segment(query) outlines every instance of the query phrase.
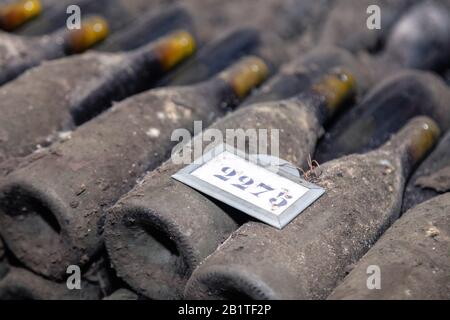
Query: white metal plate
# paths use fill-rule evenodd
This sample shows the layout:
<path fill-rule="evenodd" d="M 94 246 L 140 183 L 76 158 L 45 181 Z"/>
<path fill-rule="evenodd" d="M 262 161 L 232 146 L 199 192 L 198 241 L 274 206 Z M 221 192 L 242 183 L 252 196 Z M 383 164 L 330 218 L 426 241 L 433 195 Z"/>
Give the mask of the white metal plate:
<path fill-rule="evenodd" d="M 273 226 L 281 229 L 322 195 L 326 190 L 307 182 L 293 175 L 291 171 L 278 167 L 276 171 L 266 165 L 267 155 L 261 155 L 261 161 L 250 161 L 246 159 L 259 159 L 254 156 L 248 157 L 242 152 L 227 145 L 221 145 L 207 153 L 200 159 L 176 173 L 173 178 L 182 182 L 202 192 Z M 279 162 L 286 164 L 285 160 Z"/>

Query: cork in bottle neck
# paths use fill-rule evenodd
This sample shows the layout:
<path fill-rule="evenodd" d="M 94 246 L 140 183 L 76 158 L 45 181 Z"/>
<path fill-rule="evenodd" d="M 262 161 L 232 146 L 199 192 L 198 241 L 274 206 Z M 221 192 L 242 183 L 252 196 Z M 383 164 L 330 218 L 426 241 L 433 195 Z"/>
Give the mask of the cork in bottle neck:
<path fill-rule="evenodd" d="M 181 30 L 180 31 L 176 31 L 156 41 L 156 43 L 152 46 L 152 50 L 154 51 L 159 62 L 163 70 L 167 71 L 173 68 L 177 65 L 182 61 L 189 57 L 195 52 L 196 48 L 196 43 L 193 35 L 187 31 Z"/>
<path fill-rule="evenodd" d="M 325 109 L 325 118 L 328 119 L 332 117 L 340 107 L 344 105 L 349 100 L 355 96 L 356 90 L 356 80 L 351 72 L 338 68 L 326 74 L 316 83 L 312 87 L 312 91 L 322 97 Z"/>
<path fill-rule="evenodd" d="M 219 78 L 227 83 L 231 88 L 231 89 L 238 99 L 244 99 L 251 91 L 253 89 L 267 79 L 269 73 L 269 69 L 265 62 L 261 58 L 254 56 L 249 56 L 243 58 L 229 68 L 219 74 Z"/>
<path fill-rule="evenodd" d="M 0 27 L 5 30 L 10 31 L 14 30 L 23 25 L 34 18 L 40 15 L 42 11 L 42 5 L 40 0 L 19 0 L 9 4 L 0 6 Z"/>
<path fill-rule="evenodd" d="M 441 131 L 437 123 L 430 118 L 424 116 L 420 116 L 412 119 L 381 148 L 401 157 L 407 170 L 409 171 L 422 161 L 425 157 L 432 149 L 440 137 Z"/>
<path fill-rule="evenodd" d="M 107 21 L 103 18 L 99 16 L 93 16 L 83 21 L 80 29 L 70 30 L 68 37 L 68 46 L 70 53 L 79 53 L 83 52 L 92 47 L 98 43 L 104 40 L 109 34 L 109 26 Z"/>

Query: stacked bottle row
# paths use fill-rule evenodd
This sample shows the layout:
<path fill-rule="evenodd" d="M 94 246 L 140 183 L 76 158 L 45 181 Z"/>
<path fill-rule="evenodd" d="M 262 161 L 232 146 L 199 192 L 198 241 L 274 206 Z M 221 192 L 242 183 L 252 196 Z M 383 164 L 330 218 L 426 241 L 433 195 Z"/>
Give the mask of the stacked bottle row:
<path fill-rule="evenodd" d="M 314 299 L 365 297 L 361 283 L 367 265 L 398 269 L 382 254 L 387 246 L 405 268 L 413 267 L 411 254 L 419 246 L 431 247 L 434 241 L 439 242 L 437 257 L 445 250 L 448 230 L 444 213 L 449 206 L 445 195 L 418 206 L 420 202 L 449 190 L 448 137 L 444 137 L 430 156 L 424 161 L 450 123 L 450 89 L 436 73 L 448 68 L 450 18 L 444 6 L 429 2 L 413 6 L 395 23 L 401 11 L 415 1 L 404 1 L 404 5 L 392 8 L 393 19 L 388 34 L 377 34 L 385 43 L 380 54 L 352 53 L 372 49 L 376 40 L 353 33 L 341 43 L 332 43 L 334 38 L 325 28 L 316 47 L 278 70 L 278 66 L 289 57 L 273 44 L 283 41 L 249 28 L 233 30 L 218 40 L 201 48 L 196 56 L 172 71 L 195 53 L 198 42 L 190 26 L 176 31 L 166 21 L 187 13 L 181 9 L 166 10 L 167 20 L 156 14 L 150 21 L 163 27 L 151 43 L 121 52 L 89 52 L 75 57 L 43 56 L 9 74 L 0 90 L 3 117 L 0 121 L 0 233 L 6 243 L 8 259 L 0 258 L 0 297 L 96 299 L 113 293 L 108 299 L 134 298 L 169 299 L 191 298 Z M 326 194 L 281 231 L 250 219 L 243 214 L 171 178 L 182 166 L 168 159 L 176 143 L 171 137 L 173 130 L 183 128 L 193 134 L 195 120 L 224 133 L 229 129 L 280 129 L 280 157 L 301 168 L 312 154 L 324 164 L 312 170 L 313 182 L 326 189 Z M 97 18 L 66 38 L 79 41 L 83 50 L 104 38 L 105 23 Z M 409 285 L 411 296 L 449 297 L 448 285 L 434 286 L 421 281 L 422 268 Z M 82 267 L 84 284 L 79 297 L 68 291 L 65 282 L 70 264 Z M 444 260 L 423 255 L 422 260 L 431 259 L 439 273 L 428 280 L 446 282 L 439 277 L 447 271 Z M 400 281 L 378 297 L 399 297 L 405 283 Z M 413 38 L 404 33 L 405 25 L 414 25 Z M 104 262 L 104 246 L 115 272 Z M 200 135 L 193 138 L 193 145 L 205 143 Z M 401 212 L 414 207 L 400 219 Z"/>

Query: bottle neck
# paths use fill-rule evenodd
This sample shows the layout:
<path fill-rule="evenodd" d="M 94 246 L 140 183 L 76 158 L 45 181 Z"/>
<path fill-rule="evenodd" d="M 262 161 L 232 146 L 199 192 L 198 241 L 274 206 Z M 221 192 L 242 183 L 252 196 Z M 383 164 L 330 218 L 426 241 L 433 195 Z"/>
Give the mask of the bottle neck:
<path fill-rule="evenodd" d="M 195 106 L 194 110 L 197 114 L 214 112 L 221 113 L 234 108 L 250 93 L 252 89 L 259 85 L 266 78 L 268 71 L 267 67 L 261 59 L 256 57 L 245 57 L 232 66 L 211 79 L 194 85 L 175 87 L 182 95 L 184 104 Z"/>
<path fill-rule="evenodd" d="M 0 27 L 7 31 L 12 31 L 23 25 L 33 19 L 40 15 L 42 11 L 42 5 L 40 0 L 17 0 L 9 4 L 0 5 Z"/>
<path fill-rule="evenodd" d="M 117 53 L 125 55 L 128 62 L 128 66 L 126 67 L 131 67 L 136 70 L 142 72 L 155 72 L 155 71 L 159 74 L 163 73 L 164 69 L 160 63 L 159 58 L 154 51 L 154 42 L 130 51 L 123 53 Z"/>
<path fill-rule="evenodd" d="M 151 54 L 155 56 L 163 70 L 168 71 L 172 69 L 195 52 L 196 48 L 196 42 L 193 35 L 187 31 L 183 30 L 173 32 L 169 35 L 158 40 L 153 43 L 148 47 L 143 48 L 144 51 L 150 50 Z"/>
<path fill-rule="evenodd" d="M 439 127 L 436 122 L 427 117 L 422 116 L 414 118 L 386 143 L 379 149 L 400 160 L 402 167 L 404 177 L 408 177 L 416 166 L 421 162 L 434 146 L 438 140 L 441 132 Z"/>
<path fill-rule="evenodd" d="M 203 97 L 208 101 L 208 108 L 214 108 L 222 112 L 231 111 L 235 109 L 240 103 L 242 99 L 236 94 L 232 87 L 229 83 L 218 77 L 215 77 L 207 81 L 202 82 L 193 86 L 192 87 L 195 92 L 199 94 Z"/>
<path fill-rule="evenodd" d="M 263 60 L 257 57 L 250 56 L 242 59 L 234 65 L 223 71 L 219 75 L 212 79 L 213 82 L 218 83 L 217 80 L 221 80 L 229 89 L 239 102 L 246 98 L 251 92 L 254 89 L 267 79 L 269 73 L 269 69 Z"/>
<path fill-rule="evenodd" d="M 58 49 L 67 55 L 72 54 L 81 53 L 89 49 L 105 39 L 109 33 L 109 27 L 107 21 L 101 17 L 97 16 L 92 16 L 83 21 L 79 29 L 68 30 L 66 27 L 60 29 L 46 36 L 41 37 L 46 42 L 46 46 L 54 50 Z"/>
<path fill-rule="evenodd" d="M 123 53 L 118 53 L 126 56 L 127 63 L 126 68 L 134 70 L 136 74 L 140 74 L 143 79 L 148 78 L 149 81 L 153 81 L 166 73 L 176 66 L 181 62 L 192 55 L 195 50 L 195 41 L 192 35 L 185 31 L 178 31 L 156 41 L 143 46 L 137 49 Z"/>
<path fill-rule="evenodd" d="M 296 97 L 299 101 L 299 103 L 306 105 L 314 112 L 319 122 L 323 124 L 328 120 L 334 116 L 338 109 L 342 107 L 347 102 L 354 97 L 356 90 L 356 82 L 354 76 L 349 72 L 338 69 L 336 69 L 323 76 L 319 81 L 312 85 L 310 89 Z"/>
<path fill-rule="evenodd" d="M 328 110 L 325 98 L 314 90 L 309 90 L 302 93 L 288 100 L 292 101 L 300 107 L 306 106 L 310 111 L 316 118 L 321 125 L 325 124 L 329 117 Z"/>
<path fill-rule="evenodd" d="M 209 80 L 196 85 L 192 87 L 196 92 L 200 92 L 205 96 L 210 98 L 211 104 L 213 104 L 221 109 L 233 109 L 247 96 L 251 93 L 251 91 L 263 82 L 267 78 L 269 71 L 267 66 L 263 60 L 257 57 L 251 56 L 243 58 L 230 67 L 220 73 L 216 76 Z"/>

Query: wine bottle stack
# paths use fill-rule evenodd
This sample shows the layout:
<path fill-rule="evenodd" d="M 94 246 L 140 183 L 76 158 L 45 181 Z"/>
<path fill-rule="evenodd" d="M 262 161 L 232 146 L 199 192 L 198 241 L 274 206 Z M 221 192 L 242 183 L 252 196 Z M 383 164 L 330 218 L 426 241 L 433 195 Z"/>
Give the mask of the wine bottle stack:
<path fill-rule="evenodd" d="M 62 300 L 233 299 L 450 299 L 448 252 L 450 227 L 450 88 L 448 84 L 450 65 L 450 2 L 435 0 L 285 0 L 206 0 L 0 0 L 0 215 L 0 299 Z M 218 192 L 212 181 L 202 180 L 202 192 L 173 177 L 190 165 L 202 168 L 195 160 L 224 143 L 248 159 L 280 159 L 278 178 L 290 177 L 292 183 L 323 189 L 324 193 L 279 229 L 244 213 L 251 201 L 224 197 L 225 189 Z M 249 180 L 241 177 L 239 190 L 245 190 Z M 382 17 L 378 22 L 376 14 L 379 7 Z"/>

